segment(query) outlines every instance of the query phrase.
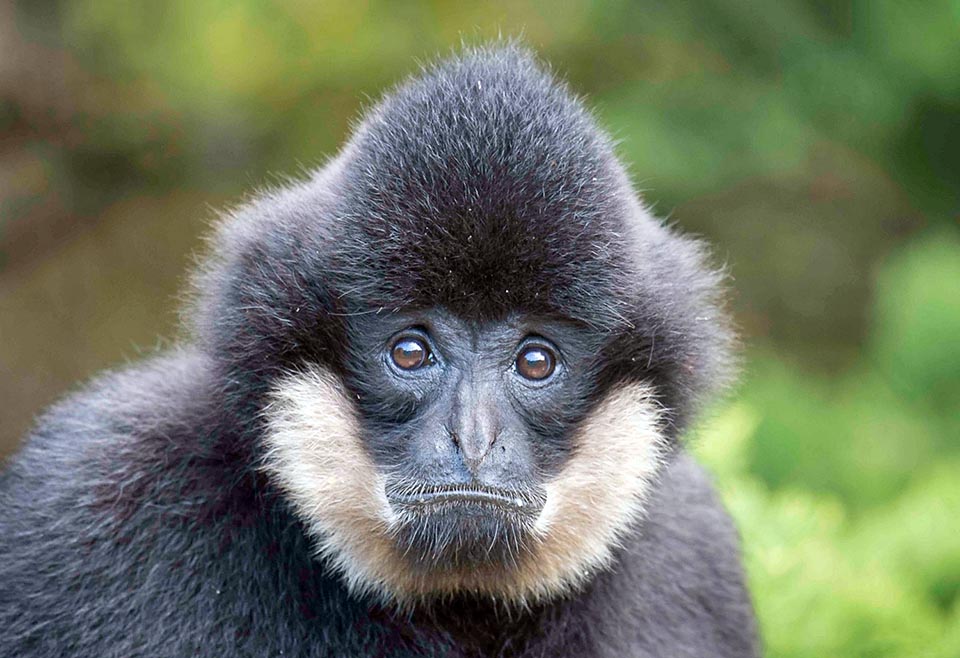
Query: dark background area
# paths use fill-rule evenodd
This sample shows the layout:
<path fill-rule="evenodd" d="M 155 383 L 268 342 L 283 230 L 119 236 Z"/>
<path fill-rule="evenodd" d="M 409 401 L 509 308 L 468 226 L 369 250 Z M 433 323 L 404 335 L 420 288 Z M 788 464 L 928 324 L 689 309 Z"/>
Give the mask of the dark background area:
<path fill-rule="evenodd" d="M 583 95 L 616 139 L 638 187 L 660 216 L 710 240 L 732 275 L 734 308 L 745 339 L 744 383 L 711 417 L 693 445 L 713 471 L 744 536 L 747 565 L 771 656 L 960 656 L 960 4 L 957 0 L 725 2 L 391 2 L 387 0 L 276 3 L 264 1 L 117 3 L 88 0 L 0 0 L 0 457 L 11 453 L 41 409 L 104 367 L 117 367 L 176 340 L 180 290 L 215 213 L 254 191 L 300 175 L 334 153 L 363 108 L 418 67 L 462 43 L 519 34 Z"/>

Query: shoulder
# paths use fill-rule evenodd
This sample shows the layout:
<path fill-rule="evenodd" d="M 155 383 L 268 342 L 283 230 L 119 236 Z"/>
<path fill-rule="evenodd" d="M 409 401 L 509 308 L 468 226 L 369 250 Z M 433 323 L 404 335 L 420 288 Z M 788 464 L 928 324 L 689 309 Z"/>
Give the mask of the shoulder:
<path fill-rule="evenodd" d="M 708 527 L 714 530 L 707 539 L 728 541 L 735 543 L 739 542 L 733 523 L 719 499 L 712 477 L 689 453 L 681 449 L 672 456 L 664 467 L 657 487 L 651 498 L 646 523 L 673 529 L 678 532 L 679 527 L 690 523 Z"/>
<path fill-rule="evenodd" d="M 630 597 L 635 617 L 639 619 L 644 640 L 656 646 L 659 639 L 664 647 L 684 645 L 691 656 L 749 656 L 758 654 L 753 610 L 741 563 L 739 535 L 733 522 L 720 501 L 710 476 L 690 455 L 680 450 L 666 466 L 659 486 L 649 502 L 647 516 L 638 527 L 634 540 L 625 549 L 623 564 L 626 579 L 633 589 Z"/>
<path fill-rule="evenodd" d="M 163 449 L 161 439 L 167 438 L 166 450 L 175 450 L 178 436 L 190 431 L 202 406 L 207 368 L 204 358 L 193 352 L 178 350 L 120 370 L 103 374 L 50 408 L 38 420 L 22 446 L 6 465 L 0 494 L 6 503 L 31 507 L 42 505 L 48 496 L 62 495 L 77 487 L 87 488 L 120 475 L 117 470 L 123 461 L 120 457 L 135 451 L 143 458 L 163 456 L 155 452 Z M 18 501 L 20 494 L 28 495 L 30 500 Z"/>
<path fill-rule="evenodd" d="M 209 393 L 204 358 L 182 351 L 162 356 L 124 370 L 102 376 L 45 412 L 19 452 L 7 464 L 0 485 L 0 645 L 18 647 L 21 655 L 54 655 L 65 647 L 74 647 L 76 655 L 94 655 L 106 640 L 114 647 L 130 649 L 150 635 L 164 632 L 161 625 L 133 627 L 126 622 L 153 609 L 158 616 L 175 614 L 166 590 L 184 593 L 179 607 L 190 609 L 205 590 L 223 586 L 210 577 L 193 587 L 170 587 L 171 582 L 191 583 L 222 546 L 223 529 L 219 527 L 211 493 L 220 484 L 200 470 L 204 468 L 199 429 Z"/>
<path fill-rule="evenodd" d="M 191 392 L 203 385 L 208 368 L 208 360 L 198 352 L 188 349 L 177 349 L 120 369 L 103 372 L 44 412 L 27 438 L 24 453 L 39 449 L 46 449 L 63 434 L 80 436 L 107 429 L 124 430 L 128 433 L 136 433 L 161 417 L 170 418 L 169 411 L 188 397 Z"/>
<path fill-rule="evenodd" d="M 674 584 L 681 584 L 690 591 L 703 590 L 718 592 L 729 589 L 736 597 L 746 599 L 740 557 L 740 538 L 734 523 L 719 498 L 710 475 L 686 452 L 680 450 L 666 466 L 659 485 L 649 502 L 647 515 L 638 528 L 636 542 L 628 551 L 652 571 L 660 569 L 679 576 Z"/>

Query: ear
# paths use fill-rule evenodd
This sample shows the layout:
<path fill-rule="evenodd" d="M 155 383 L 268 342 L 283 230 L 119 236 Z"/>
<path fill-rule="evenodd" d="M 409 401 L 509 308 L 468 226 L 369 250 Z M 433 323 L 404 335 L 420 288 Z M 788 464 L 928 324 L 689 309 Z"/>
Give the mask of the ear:
<path fill-rule="evenodd" d="M 296 361 L 310 360 L 337 370 L 335 346 L 342 343 L 343 330 L 330 263 L 330 223 L 335 214 L 333 187 L 340 165 L 336 159 L 309 180 L 274 191 L 263 192 L 250 202 L 222 216 L 209 242 L 209 255 L 194 277 L 192 303 L 186 316 L 194 319 L 189 328 L 200 345 L 227 374 L 240 373 L 265 383 Z"/>
<path fill-rule="evenodd" d="M 628 255 L 633 279 L 629 316 L 631 327 L 610 346 L 609 361 L 616 364 L 614 378 L 655 382 L 657 399 L 666 409 L 666 431 L 673 439 L 680 435 L 703 404 L 720 392 L 732 381 L 736 368 L 734 356 L 735 332 L 726 306 L 725 271 L 712 265 L 706 245 L 698 240 L 682 235 L 661 223 L 636 201 L 634 208 L 637 219 L 627 224 L 634 234 L 627 236 L 631 251 Z"/>

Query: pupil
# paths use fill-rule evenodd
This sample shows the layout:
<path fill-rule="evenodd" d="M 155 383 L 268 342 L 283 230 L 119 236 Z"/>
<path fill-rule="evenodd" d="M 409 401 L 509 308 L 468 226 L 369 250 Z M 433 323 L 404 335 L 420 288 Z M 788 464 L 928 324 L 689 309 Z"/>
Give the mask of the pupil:
<path fill-rule="evenodd" d="M 525 351 L 522 355 L 519 363 L 521 374 L 529 379 L 543 379 L 550 375 L 553 369 L 553 363 L 551 355 L 544 350 L 539 348 L 536 348 Z"/>
<path fill-rule="evenodd" d="M 404 339 L 395 344 L 392 355 L 394 361 L 401 369 L 414 369 L 422 366 L 426 358 L 426 348 L 420 341 L 413 339 Z"/>

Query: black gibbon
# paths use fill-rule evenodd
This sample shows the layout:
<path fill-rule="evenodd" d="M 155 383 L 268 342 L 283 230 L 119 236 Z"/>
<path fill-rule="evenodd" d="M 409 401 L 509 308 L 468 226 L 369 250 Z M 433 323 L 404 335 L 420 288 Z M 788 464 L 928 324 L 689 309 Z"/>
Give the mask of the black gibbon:
<path fill-rule="evenodd" d="M 261 195 L 222 220 L 186 316 L 188 335 L 177 348 L 98 379 L 45 413 L 0 480 L 0 654 L 21 657 L 244 656 L 335 657 L 415 656 L 738 657 L 757 655 L 756 624 L 741 570 L 737 535 L 704 473 L 685 452 L 680 439 L 697 409 L 728 376 L 732 338 L 717 272 L 707 265 L 703 247 L 654 218 L 635 193 L 608 139 L 576 97 L 520 47 L 507 44 L 466 50 L 397 88 L 369 112 L 339 154 L 308 179 Z"/>

